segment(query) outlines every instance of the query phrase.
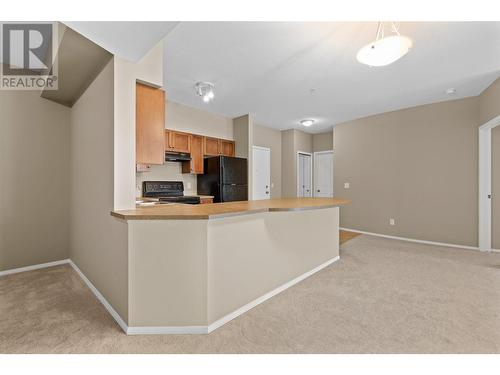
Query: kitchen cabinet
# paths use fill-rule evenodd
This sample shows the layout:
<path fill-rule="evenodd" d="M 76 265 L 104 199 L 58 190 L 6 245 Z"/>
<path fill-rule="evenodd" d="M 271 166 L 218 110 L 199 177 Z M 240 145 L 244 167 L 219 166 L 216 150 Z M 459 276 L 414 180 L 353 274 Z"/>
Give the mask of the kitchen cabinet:
<path fill-rule="evenodd" d="M 203 158 L 204 154 L 203 145 L 203 137 L 198 135 L 190 134 L 190 144 L 191 160 L 183 162 L 182 167 L 182 173 L 203 174 L 204 172 L 204 165 Z"/>
<path fill-rule="evenodd" d="M 204 137 L 204 156 L 217 156 L 221 155 L 228 156 L 235 156 L 235 145 L 234 141 L 222 139 L 208 137 Z"/>
<path fill-rule="evenodd" d="M 226 156 L 234 156 L 235 154 L 235 142 L 233 141 L 228 140 L 220 139 L 219 148 L 220 154 Z"/>
<path fill-rule="evenodd" d="M 191 134 L 187 133 L 170 130 L 165 130 L 165 147 L 166 151 L 178 152 L 191 153 Z"/>
<path fill-rule="evenodd" d="M 165 146 L 164 141 L 165 113 L 165 91 L 149 86 L 138 83 L 136 85 L 136 163 L 147 165 L 159 165 L 164 163 Z"/>
<path fill-rule="evenodd" d="M 200 197 L 200 204 L 209 204 L 213 203 L 213 198 L 205 197 Z"/>
<path fill-rule="evenodd" d="M 215 138 L 208 137 L 204 137 L 204 155 L 207 156 L 218 156 L 219 154 L 219 139 Z"/>

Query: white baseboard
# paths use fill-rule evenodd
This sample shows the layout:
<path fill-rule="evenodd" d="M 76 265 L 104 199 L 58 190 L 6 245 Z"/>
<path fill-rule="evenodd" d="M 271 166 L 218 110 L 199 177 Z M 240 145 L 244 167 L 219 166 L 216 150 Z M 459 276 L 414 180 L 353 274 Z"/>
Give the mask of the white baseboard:
<path fill-rule="evenodd" d="M 437 242 L 421 240 L 409 238 L 393 236 L 375 233 L 346 228 L 341 227 L 338 229 L 353 232 L 363 234 L 379 237 L 392 239 L 405 241 L 410 242 L 425 244 L 438 246 L 449 247 L 464 249 L 479 251 L 482 251 L 477 247 L 469 246 Z M 497 252 L 495 251 L 500 251 L 492 249 L 488 251 Z"/>
<path fill-rule="evenodd" d="M 219 319 L 213 323 L 208 326 L 208 333 L 209 333 L 248 311 L 253 308 L 287 289 L 303 280 L 340 259 L 340 257 L 338 256 L 329 260 L 309 271 L 284 284 L 249 303 L 245 305 L 231 313 Z"/>
<path fill-rule="evenodd" d="M 69 260 L 69 263 L 72 267 L 82 279 L 96 297 L 106 309 L 126 334 L 129 331 L 126 323 L 111 305 L 90 281 L 76 265 L 72 260 Z"/>
<path fill-rule="evenodd" d="M 66 259 L 62 260 L 45 263 L 29 266 L 12 269 L 3 271 L 0 271 L 0 277 L 3 276 L 17 273 L 35 270 L 51 267 L 70 263 L 70 259 Z"/>
<path fill-rule="evenodd" d="M 172 326 L 170 327 L 166 326 L 154 327 L 149 327 L 128 327 L 126 333 L 129 335 L 166 334 L 208 334 L 208 326 Z"/>
<path fill-rule="evenodd" d="M 0 272 L 0 276 L 15 273 L 22 272 L 54 266 L 64 264 L 70 264 L 71 266 L 81 278 L 126 334 L 130 335 L 149 334 L 207 334 L 211 332 L 267 300 L 280 293 L 340 259 L 341 257 L 337 256 L 271 291 L 214 322 L 208 326 L 179 326 L 147 327 L 128 327 L 126 323 L 106 299 L 76 265 L 70 258 L 64 260 L 25 267 Z"/>

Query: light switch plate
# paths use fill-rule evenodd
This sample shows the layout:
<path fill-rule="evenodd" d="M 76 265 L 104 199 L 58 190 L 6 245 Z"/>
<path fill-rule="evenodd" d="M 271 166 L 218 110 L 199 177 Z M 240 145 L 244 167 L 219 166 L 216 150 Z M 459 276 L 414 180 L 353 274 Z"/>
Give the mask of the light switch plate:
<path fill-rule="evenodd" d="M 350 188 L 350 184 L 351 183 L 347 182 L 345 183 L 344 184 L 344 189 L 349 189 Z"/>
<path fill-rule="evenodd" d="M 188 190 L 191 190 L 192 186 L 192 183 L 191 182 L 187 182 L 187 186 L 186 186 Z"/>
<path fill-rule="evenodd" d="M 389 225 L 394 226 L 395 224 L 395 219 L 394 218 L 390 218 L 389 221 Z"/>

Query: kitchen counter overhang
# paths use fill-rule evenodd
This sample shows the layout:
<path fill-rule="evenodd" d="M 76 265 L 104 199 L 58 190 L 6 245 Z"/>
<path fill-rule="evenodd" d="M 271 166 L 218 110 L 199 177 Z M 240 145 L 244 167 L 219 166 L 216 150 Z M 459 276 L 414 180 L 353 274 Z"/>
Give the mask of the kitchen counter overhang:
<path fill-rule="evenodd" d="M 250 201 L 232 202 L 219 203 L 199 205 L 186 205 L 180 204 L 158 205 L 147 207 L 140 207 L 135 209 L 112 211 L 111 215 L 124 220 L 206 220 L 247 214 L 267 212 L 296 211 L 327 208 L 338 207 L 351 203 L 347 200 L 338 198 L 287 198 L 283 199 L 274 199 Z"/>

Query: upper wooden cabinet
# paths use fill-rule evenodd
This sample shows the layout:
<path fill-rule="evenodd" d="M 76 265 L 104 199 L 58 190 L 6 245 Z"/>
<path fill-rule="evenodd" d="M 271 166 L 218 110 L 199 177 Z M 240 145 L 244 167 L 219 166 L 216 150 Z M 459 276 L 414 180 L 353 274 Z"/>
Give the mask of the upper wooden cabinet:
<path fill-rule="evenodd" d="M 228 140 L 220 139 L 220 154 L 226 156 L 234 156 L 235 154 L 235 142 L 233 141 Z"/>
<path fill-rule="evenodd" d="M 164 129 L 165 127 L 165 91 L 142 84 L 136 83 L 136 164 L 155 164 L 159 165 L 164 163 L 165 155 Z"/>
<path fill-rule="evenodd" d="M 204 155 L 209 156 L 218 156 L 220 153 L 219 143 L 219 139 L 215 138 L 207 137 L 203 137 L 204 149 Z"/>
<path fill-rule="evenodd" d="M 190 141 L 191 145 L 191 160 L 183 162 L 182 169 L 182 173 L 202 174 L 204 173 L 203 150 L 203 137 L 198 135 L 190 135 L 191 139 Z"/>
<path fill-rule="evenodd" d="M 182 152 L 189 153 L 191 152 L 191 134 L 187 133 L 170 130 L 165 130 L 165 149 L 168 151 Z"/>
<path fill-rule="evenodd" d="M 221 155 L 228 156 L 235 156 L 235 145 L 234 141 L 214 138 L 208 137 L 204 137 L 204 156 L 217 156 Z"/>

